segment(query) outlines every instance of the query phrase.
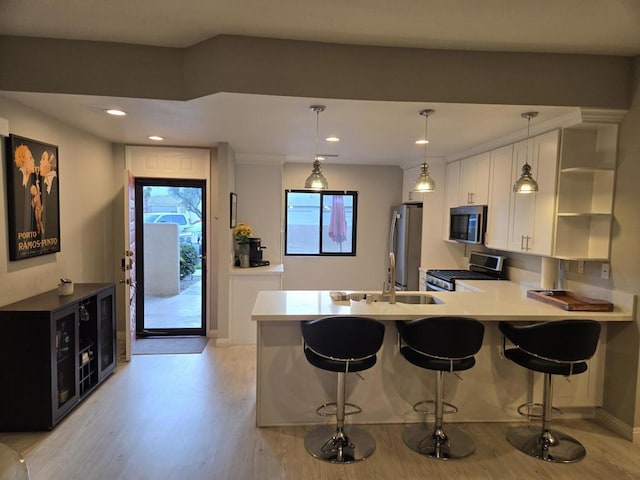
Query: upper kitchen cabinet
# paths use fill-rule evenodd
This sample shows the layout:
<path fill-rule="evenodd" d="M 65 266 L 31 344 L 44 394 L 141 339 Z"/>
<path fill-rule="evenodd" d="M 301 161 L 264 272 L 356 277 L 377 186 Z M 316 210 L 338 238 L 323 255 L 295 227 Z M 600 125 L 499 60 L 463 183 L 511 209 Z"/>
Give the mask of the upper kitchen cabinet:
<path fill-rule="evenodd" d="M 511 201 L 512 189 L 512 169 L 514 145 L 510 144 L 490 152 L 490 179 L 485 243 L 487 247 L 500 250 L 508 250 L 509 228 L 509 216 Z"/>
<path fill-rule="evenodd" d="M 559 130 L 554 130 L 518 143 L 514 144 L 510 189 L 521 174 L 522 166 L 527 160 L 531 167 L 531 171 L 539 186 L 538 192 L 534 194 L 517 194 L 512 192 L 509 219 L 508 250 L 540 255 L 553 256 L 553 223 L 554 218 L 559 141 Z"/>
<path fill-rule="evenodd" d="M 445 205 L 445 213 L 443 217 L 444 222 L 443 229 L 443 239 L 449 242 L 449 233 L 450 227 L 449 223 L 450 219 L 449 214 L 450 208 L 459 206 L 460 169 L 461 161 L 449 162 L 446 166 Z"/>
<path fill-rule="evenodd" d="M 488 201 L 489 180 L 490 170 L 490 152 L 486 152 L 461 160 L 460 165 L 459 200 L 459 205 L 486 205 Z"/>
<path fill-rule="evenodd" d="M 613 203 L 617 148 L 618 125 L 614 123 L 584 123 L 577 126 L 564 129 L 561 147 L 561 160 L 559 171 L 557 210 L 555 220 L 556 235 L 554 256 L 560 258 L 590 260 L 608 260 L 610 252 L 610 242 L 613 217 Z"/>

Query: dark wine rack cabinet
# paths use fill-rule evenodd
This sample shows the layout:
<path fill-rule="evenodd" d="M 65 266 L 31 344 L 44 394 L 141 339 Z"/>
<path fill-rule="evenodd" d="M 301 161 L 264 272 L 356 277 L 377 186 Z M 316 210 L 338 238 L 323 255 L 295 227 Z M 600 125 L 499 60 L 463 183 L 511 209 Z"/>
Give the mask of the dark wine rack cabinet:
<path fill-rule="evenodd" d="M 73 295 L 59 296 L 56 289 L 0 308 L 0 334 L 4 344 L 0 348 L 0 431 L 26 431 L 51 429 L 113 372 L 116 366 L 115 291 L 113 284 L 75 284 Z"/>

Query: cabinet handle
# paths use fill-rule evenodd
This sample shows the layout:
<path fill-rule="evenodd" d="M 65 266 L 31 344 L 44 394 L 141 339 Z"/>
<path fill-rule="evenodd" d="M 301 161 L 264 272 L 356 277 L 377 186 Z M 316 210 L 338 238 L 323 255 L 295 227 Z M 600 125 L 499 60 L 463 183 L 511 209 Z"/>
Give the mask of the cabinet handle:
<path fill-rule="evenodd" d="M 521 251 L 525 250 L 524 243 L 524 236 L 521 236 Z"/>
<path fill-rule="evenodd" d="M 531 237 L 527 236 L 526 237 L 526 251 L 529 251 L 530 249 L 529 245 L 529 241 Z"/>

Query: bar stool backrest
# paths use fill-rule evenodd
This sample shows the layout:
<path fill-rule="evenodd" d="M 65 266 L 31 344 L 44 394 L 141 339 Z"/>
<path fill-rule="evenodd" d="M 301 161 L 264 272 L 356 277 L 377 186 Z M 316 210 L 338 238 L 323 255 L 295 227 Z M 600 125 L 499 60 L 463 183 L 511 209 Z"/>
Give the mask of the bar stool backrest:
<path fill-rule="evenodd" d="M 313 351 L 320 355 L 343 361 L 361 359 L 375 355 L 381 347 L 384 335 L 384 325 L 375 319 L 364 317 L 331 316 L 301 323 L 302 336 L 306 345 Z"/>
<path fill-rule="evenodd" d="M 593 320 L 574 319 L 568 320 L 552 321 L 527 325 L 518 325 L 501 322 L 499 328 L 506 338 L 519 348 L 531 354 L 544 358 L 560 362 L 576 362 L 586 360 L 592 357 L 596 350 L 601 328 L 599 323 Z"/>
<path fill-rule="evenodd" d="M 475 319 L 460 317 L 428 317 L 406 322 L 397 321 L 396 324 L 402 340 L 411 348 L 425 354 L 439 358 L 454 359 L 461 359 L 475 355 L 482 345 L 484 332 L 484 325 Z"/>

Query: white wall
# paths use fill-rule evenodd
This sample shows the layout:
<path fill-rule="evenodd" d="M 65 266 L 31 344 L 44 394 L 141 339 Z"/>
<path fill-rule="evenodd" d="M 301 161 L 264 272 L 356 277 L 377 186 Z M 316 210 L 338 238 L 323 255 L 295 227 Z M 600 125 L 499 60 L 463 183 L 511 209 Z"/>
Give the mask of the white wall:
<path fill-rule="evenodd" d="M 236 179 L 235 164 L 235 154 L 227 143 L 222 142 L 217 145 L 216 154 L 212 158 L 211 171 L 212 185 L 212 210 L 210 215 L 212 228 L 217 234 L 212 236 L 211 245 L 211 258 L 209 265 L 211 272 L 211 316 L 210 335 L 225 339 L 229 339 L 230 285 L 230 268 L 233 251 L 232 232 L 229 226 L 229 215 L 230 209 L 229 192 L 234 191 Z"/>
<path fill-rule="evenodd" d="M 114 282 L 113 215 L 114 185 L 111 144 L 88 134 L 79 131 L 51 118 L 4 97 L 0 96 L 0 110 L 2 117 L 8 120 L 11 133 L 59 146 L 60 226 L 61 252 L 18 261 L 8 261 L 7 227 L 5 138 L 0 151 L 3 166 L 0 170 L 0 184 L 2 192 L 0 196 L 0 270 L 0 306 L 55 288 L 61 276 L 70 277 L 75 282 Z"/>
<path fill-rule="evenodd" d="M 640 190 L 637 185 L 640 178 L 640 89 L 640 57 L 636 57 L 634 74 L 633 103 L 620 127 L 618 163 L 616 177 L 616 194 L 614 204 L 614 215 L 615 219 L 611 251 L 611 277 L 608 282 L 612 288 L 638 294 L 640 293 L 640 257 L 637 252 L 640 241 L 640 215 L 638 209 L 640 202 Z M 640 313 L 636 312 L 636 321 L 630 324 L 612 325 L 608 330 L 608 338 L 606 363 L 607 373 L 604 392 L 604 409 L 636 430 L 636 441 L 640 441 L 638 430 L 640 423 L 640 347 Z"/>
<path fill-rule="evenodd" d="M 263 252 L 263 259 L 269 260 L 271 264 L 282 264 L 282 222 L 283 212 L 282 163 L 279 158 L 263 156 L 238 156 L 236 158 L 236 172 L 235 191 L 238 203 L 237 209 L 238 221 L 248 224 L 253 227 L 253 237 L 260 237 L 262 245 L 268 247 Z"/>
<path fill-rule="evenodd" d="M 346 257 L 284 257 L 285 270 L 283 288 L 296 290 L 307 289 L 324 289 L 328 290 L 343 289 L 381 289 L 385 276 L 385 264 L 387 260 L 388 244 L 388 234 L 391 206 L 401 203 L 402 197 L 402 170 L 398 167 L 351 166 L 329 164 L 323 167 L 323 172 L 328 181 L 330 190 L 358 190 L 357 237 L 356 256 Z M 284 189 L 303 189 L 305 179 L 311 173 L 311 164 L 289 164 L 284 165 L 283 184 Z"/>

